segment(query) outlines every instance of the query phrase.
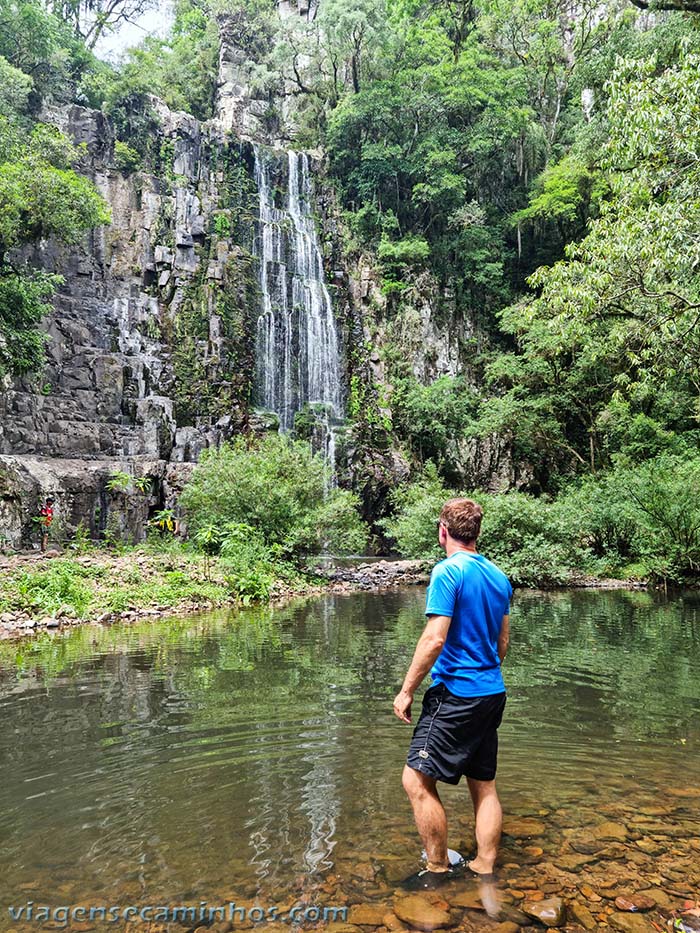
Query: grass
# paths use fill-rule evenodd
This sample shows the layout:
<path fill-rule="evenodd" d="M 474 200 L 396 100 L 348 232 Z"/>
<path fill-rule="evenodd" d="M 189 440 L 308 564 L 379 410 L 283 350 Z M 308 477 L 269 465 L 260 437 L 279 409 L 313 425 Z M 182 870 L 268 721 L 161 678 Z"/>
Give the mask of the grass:
<path fill-rule="evenodd" d="M 74 556 L 63 556 L 29 565 L 20 565 L 5 571 L 0 580 L 0 613 L 27 614 L 33 618 L 64 616 L 80 619 L 95 618 L 105 614 L 119 614 L 147 609 L 186 609 L 193 605 L 217 606 L 265 601 L 278 583 L 302 588 L 307 581 L 301 573 L 290 573 L 289 565 L 282 565 L 276 570 L 266 565 L 261 585 L 255 566 L 232 569 L 230 561 L 204 555 L 179 542 L 165 539 L 115 551 L 87 546 Z"/>

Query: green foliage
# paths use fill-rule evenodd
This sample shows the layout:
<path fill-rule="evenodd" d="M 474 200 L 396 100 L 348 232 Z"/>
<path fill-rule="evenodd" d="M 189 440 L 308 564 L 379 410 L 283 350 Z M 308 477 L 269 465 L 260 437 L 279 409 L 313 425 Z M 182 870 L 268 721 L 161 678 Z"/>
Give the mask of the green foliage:
<path fill-rule="evenodd" d="M 696 232 L 700 219 L 700 175 L 696 168 L 700 120 L 694 101 L 700 92 L 699 56 L 681 52 L 678 62 L 659 72 L 655 59 L 620 61 L 609 87 L 608 136 L 599 161 L 608 191 L 584 239 L 567 247 L 565 260 L 537 270 L 529 279 L 536 294 L 503 311 L 502 326 L 517 341 L 518 354 L 494 360 L 488 372 L 492 390 L 501 395 L 500 406 L 515 412 L 521 438 L 537 442 L 536 459 L 550 470 L 570 471 L 573 462 L 594 469 L 609 465 L 615 452 L 644 458 L 678 446 L 681 435 L 696 444 L 698 389 L 694 361 L 699 354 L 697 316 L 700 305 L 699 248 Z"/>
<path fill-rule="evenodd" d="M 151 494 L 153 483 L 151 477 L 145 475 L 134 478 L 134 486 L 137 491 L 147 496 Z"/>
<path fill-rule="evenodd" d="M 33 87 L 32 79 L 21 71 L 10 64 L 5 58 L 0 55 L 0 118 L 13 119 L 17 116 L 25 113 L 28 107 L 29 96 Z"/>
<path fill-rule="evenodd" d="M 89 528 L 81 520 L 77 526 L 69 546 L 72 551 L 78 554 L 85 554 L 92 550 L 94 546 Z"/>
<path fill-rule="evenodd" d="M 571 152 L 555 163 L 550 163 L 536 179 L 530 192 L 528 205 L 513 215 L 512 221 L 520 233 L 529 226 L 542 241 L 550 240 L 549 248 L 557 257 L 566 241 L 577 239 L 585 232 L 585 226 L 590 216 L 597 213 L 599 203 L 604 195 L 604 183 L 593 169 L 578 155 Z"/>
<path fill-rule="evenodd" d="M 130 474 L 119 470 L 113 470 L 105 484 L 106 488 L 111 492 L 116 492 L 126 494 L 129 490 L 131 485 L 132 477 Z"/>
<path fill-rule="evenodd" d="M 175 530 L 175 512 L 171 509 L 161 509 L 154 513 L 149 520 L 149 524 L 156 528 L 162 533 L 168 532 L 172 534 Z"/>
<path fill-rule="evenodd" d="M 37 104 L 37 98 L 50 98 L 66 102 L 71 101 L 77 81 L 84 72 L 107 67 L 98 63 L 66 21 L 40 0 L 0 0 L 0 54 L 14 67 L 28 76 L 30 93 L 29 104 Z M 22 101 L 24 91 L 14 75 L 12 82 L 21 95 L 14 100 L 16 112 L 24 112 Z M 8 80 L 10 74 L 3 68 L 4 79 Z"/>
<path fill-rule="evenodd" d="M 45 358 L 45 349 L 48 338 L 39 328 L 41 321 L 51 310 L 50 300 L 54 293 L 54 287 L 63 280 L 59 277 L 26 268 L 11 272 L 7 267 L 0 275 L 0 379 L 7 374 L 20 375 L 41 369 Z"/>
<path fill-rule="evenodd" d="M 395 490 L 393 497 L 394 515 L 382 521 L 381 526 L 385 533 L 395 542 L 399 552 L 405 558 L 428 558 L 439 559 L 442 552 L 439 547 L 437 531 L 437 523 L 441 508 L 447 499 L 453 497 L 454 493 L 445 488 L 434 464 L 429 463 L 418 479 Z"/>
<path fill-rule="evenodd" d="M 656 576 L 680 582 L 689 577 L 696 579 L 700 571 L 700 457 L 692 460 L 681 457 L 665 456 L 649 462 L 629 472 L 626 493 L 631 500 L 633 512 L 638 528 L 637 552 Z"/>
<path fill-rule="evenodd" d="M 303 442 L 294 442 L 274 434 L 249 447 L 243 438 L 204 452 L 190 481 L 183 491 L 180 502 L 196 535 L 206 528 L 224 526 L 231 522 L 243 523 L 256 529 L 268 546 L 279 545 L 285 554 L 295 555 L 314 554 L 325 548 L 338 552 L 361 551 L 366 539 L 366 532 L 357 513 L 355 496 L 338 489 L 328 489 L 327 469 L 321 457 L 312 453 L 309 445 Z"/>
<path fill-rule="evenodd" d="M 377 251 L 377 257 L 384 275 L 383 289 L 387 294 L 407 287 L 403 279 L 408 269 L 423 265 L 430 252 L 430 246 L 424 238 L 414 236 L 398 241 L 394 241 L 384 238 L 380 241 Z"/>
<path fill-rule="evenodd" d="M 589 555 L 576 537 L 572 535 L 572 529 L 558 504 L 542 497 L 536 498 L 516 491 L 494 496 L 477 492 L 468 495 L 482 504 L 484 514 L 479 549 L 504 570 L 515 584 L 548 586 L 571 583 L 576 571 L 584 570 L 590 562 Z"/>
<path fill-rule="evenodd" d="M 14 597 L 4 605 L 8 608 L 23 610 L 36 614 L 55 616 L 60 611 L 68 609 L 79 617 L 84 617 L 90 602 L 90 589 L 86 579 L 92 575 L 88 569 L 73 561 L 63 561 L 59 563 L 52 563 L 38 572 L 22 572 L 16 577 Z"/>
<path fill-rule="evenodd" d="M 218 69 L 219 41 L 217 14 L 225 12 L 238 17 L 240 47 L 245 48 L 245 21 L 261 4 L 235 0 L 224 3 L 179 0 L 175 4 L 175 19 L 168 38 L 148 37 L 135 48 L 130 49 L 125 62 L 109 72 L 93 70 L 83 78 L 82 91 L 94 105 L 105 107 L 115 120 L 121 138 L 134 145 L 143 156 L 148 152 L 148 126 L 152 119 L 146 99 L 148 94 L 160 96 L 172 110 L 183 110 L 202 120 L 212 118 Z M 258 24 L 253 20 L 248 29 Z"/>
<path fill-rule="evenodd" d="M 34 127 L 28 138 L 24 138 L 18 126 L 0 114 L 0 379 L 6 374 L 17 375 L 40 369 L 44 361 L 45 337 L 39 330 L 40 321 L 50 310 L 50 298 L 62 278 L 8 261 L 8 253 L 15 248 L 53 236 L 61 242 L 75 243 L 87 229 L 109 221 L 107 206 L 91 182 L 76 173 L 72 167 L 80 157 L 79 151 L 55 128 L 40 124 Z"/>
<path fill-rule="evenodd" d="M 114 148 L 114 162 L 117 168 L 125 175 L 129 175 L 141 169 L 142 163 L 141 155 L 134 149 L 120 140 L 116 140 Z"/>
<path fill-rule="evenodd" d="M 445 489 L 434 468 L 430 466 L 419 480 L 397 491 L 393 500 L 397 510 L 395 517 L 384 521 L 384 528 L 395 541 L 401 555 L 408 557 L 438 559 L 444 556 L 438 544 L 437 520 L 444 502 L 457 495 L 469 496 L 479 502 L 485 511 L 478 547 L 480 551 L 500 566 L 515 584 L 548 586 L 571 582 L 574 572 L 586 565 L 586 555 L 583 548 L 571 536 L 571 529 L 563 519 L 557 506 L 551 502 L 516 492 L 494 495 L 481 492 L 459 493 Z"/>
<path fill-rule="evenodd" d="M 394 423 L 398 436 L 405 441 L 419 462 L 433 461 L 448 480 L 459 472 L 459 465 L 465 459 L 460 447 L 460 442 L 468 438 L 470 429 L 474 423 L 478 405 L 477 395 L 465 382 L 462 377 L 442 376 L 424 387 L 412 375 L 394 380 L 394 393 L 392 399 Z"/>
<path fill-rule="evenodd" d="M 53 236 L 66 243 L 77 242 L 86 230 L 109 222 L 110 216 L 106 204 L 90 181 L 72 170 L 81 153 L 54 127 L 37 124 L 26 143 L 6 125 L 0 125 L 0 145 L 4 158 L 0 165 L 0 264 L 9 250 L 24 244 Z"/>
<path fill-rule="evenodd" d="M 441 555 L 437 540 L 436 523 L 442 504 L 454 495 L 465 495 L 478 501 L 485 511 L 478 549 L 502 568 L 514 583 L 527 586 L 550 586 L 574 582 L 583 574 L 656 578 L 675 583 L 697 580 L 700 575 L 700 459 L 666 454 L 640 465 L 618 464 L 615 469 L 598 477 L 590 477 L 564 490 L 556 500 L 512 491 L 496 495 L 479 491 L 458 493 L 445 488 L 432 464 L 417 481 L 396 491 L 394 498 L 395 515 L 382 523 L 403 556 L 436 559 Z"/>
<path fill-rule="evenodd" d="M 221 530 L 220 546 L 221 562 L 225 581 L 238 600 L 246 605 L 253 601 L 267 601 L 278 573 L 271 556 L 271 551 L 267 546 L 259 530 L 243 522 L 228 522 Z"/>
<path fill-rule="evenodd" d="M 231 221 L 230 216 L 226 213 L 217 213 L 214 217 L 214 231 L 218 237 L 224 239 L 230 237 L 231 233 Z"/>

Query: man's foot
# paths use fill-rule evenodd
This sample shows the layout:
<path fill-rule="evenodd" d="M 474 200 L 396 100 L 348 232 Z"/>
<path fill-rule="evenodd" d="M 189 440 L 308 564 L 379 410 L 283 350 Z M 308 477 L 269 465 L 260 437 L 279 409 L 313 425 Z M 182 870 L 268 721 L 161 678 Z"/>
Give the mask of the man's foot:
<path fill-rule="evenodd" d="M 447 855 L 449 866 L 453 868 L 458 867 L 463 870 L 465 863 L 465 859 L 458 851 L 448 848 L 447 851 Z M 424 848 L 421 853 L 421 858 L 424 862 L 428 862 L 427 852 Z"/>
<path fill-rule="evenodd" d="M 432 871 L 426 868 L 419 871 L 403 880 L 399 885 L 406 890 L 434 890 L 459 877 L 463 874 L 463 866 L 452 866 L 443 871 Z"/>
<path fill-rule="evenodd" d="M 476 857 L 465 862 L 465 867 L 468 872 L 474 876 L 486 882 L 492 882 L 496 880 L 496 875 L 494 871 L 483 871 L 481 866 L 480 866 Z"/>

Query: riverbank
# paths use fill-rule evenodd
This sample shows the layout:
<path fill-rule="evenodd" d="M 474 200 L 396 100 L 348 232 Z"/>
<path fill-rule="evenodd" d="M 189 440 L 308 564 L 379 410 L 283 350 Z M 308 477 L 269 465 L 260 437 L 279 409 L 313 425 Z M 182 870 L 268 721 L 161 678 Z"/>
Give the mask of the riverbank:
<path fill-rule="evenodd" d="M 48 630 L 58 630 L 86 623 L 108 624 L 203 611 L 225 606 L 240 607 L 251 601 L 240 596 L 225 564 L 176 542 L 167 545 L 147 544 L 118 551 L 91 547 L 81 553 L 50 550 L 45 554 L 29 553 L 0 557 L 0 639 L 17 638 Z M 346 566 L 331 566 L 291 572 L 286 564 L 270 588 L 269 601 L 279 603 L 297 596 L 379 590 L 401 586 L 427 584 L 431 567 L 430 560 L 379 560 Z M 603 589 L 645 588 L 643 583 L 627 580 L 601 579 L 581 574 L 572 580 L 570 586 Z"/>
<path fill-rule="evenodd" d="M 174 542 L 163 548 L 146 544 L 117 552 L 93 547 L 82 553 L 49 550 L 46 554 L 28 553 L 0 557 L 0 639 L 20 637 L 47 630 L 58 630 L 86 623 L 106 624 L 202 611 L 224 606 L 241 607 L 250 601 L 237 594 L 237 581 L 232 580 L 224 562 Z M 269 600 L 276 603 L 295 597 L 330 592 L 339 593 L 427 583 L 431 564 L 420 560 L 389 561 L 381 560 L 352 567 L 292 571 L 285 565 L 270 589 Z"/>

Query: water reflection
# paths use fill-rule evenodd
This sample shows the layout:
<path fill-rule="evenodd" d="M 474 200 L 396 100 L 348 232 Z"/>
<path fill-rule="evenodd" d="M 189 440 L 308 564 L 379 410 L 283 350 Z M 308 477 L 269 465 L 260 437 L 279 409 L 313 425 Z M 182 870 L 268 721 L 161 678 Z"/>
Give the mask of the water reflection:
<path fill-rule="evenodd" d="M 375 897 L 414 866 L 419 848 L 399 780 L 410 730 L 392 717 L 391 706 L 422 624 L 423 591 L 417 588 L 380 595 L 331 596 L 287 606 L 103 629 L 87 628 L 0 648 L 0 750 L 4 766 L 0 805 L 2 908 L 20 893 L 52 904 L 108 898 L 116 902 L 211 897 L 296 896 L 310 877 L 339 876 L 337 897 Z M 597 821 L 606 807 L 651 808 L 667 798 L 666 787 L 697 785 L 700 768 L 700 597 L 691 593 L 667 600 L 645 592 L 518 593 L 513 610 L 513 640 L 506 673 L 509 701 L 502 731 L 500 783 L 506 808 L 512 814 L 547 813 L 547 843 L 558 853 L 572 834 Z M 473 844 L 465 788 L 444 791 L 452 813 L 451 844 L 464 849 Z M 690 838 L 700 837 L 696 807 L 678 797 L 673 820 Z M 528 861 L 514 842 L 508 857 Z"/>

